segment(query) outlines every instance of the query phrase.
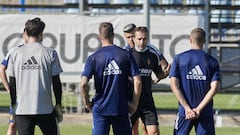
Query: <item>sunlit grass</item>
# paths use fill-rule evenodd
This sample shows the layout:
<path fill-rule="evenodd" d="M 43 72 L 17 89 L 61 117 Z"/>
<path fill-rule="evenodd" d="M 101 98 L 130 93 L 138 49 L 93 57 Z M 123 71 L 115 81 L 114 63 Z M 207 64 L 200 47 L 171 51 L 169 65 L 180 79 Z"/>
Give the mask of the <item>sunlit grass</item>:
<path fill-rule="evenodd" d="M 216 94 L 214 98 L 214 107 L 215 109 L 228 110 L 240 110 L 240 94 Z M 176 110 L 178 104 L 176 98 L 171 92 L 167 93 L 155 93 L 157 92 L 153 93 L 154 98 L 157 109 L 166 110 Z M 85 135 L 89 135 L 91 134 L 92 126 L 90 125 L 86 125 L 66 124 L 60 124 L 61 135 L 77 135 L 81 134 Z M 66 107 L 77 107 L 80 97 L 80 95 L 73 93 L 64 93 L 63 96 L 63 106 Z M 239 134 L 240 130 L 240 128 L 231 128 L 225 127 L 223 128 L 216 128 L 216 134 L 219 135 L 234 135 Z M 9 105 L 10 99 L 8 93 L 3 92 L 1 93 L 0 94 L 0 107 L 8 107 Z M 174 127 L 169 127 L 161 126 L 160 124 L 160 129 L 161 135 L 168 135 L 172 134 L 173 128 Z M 6 134 L 7 128 L 7 123 L 6 121 L 6 125 L 2 124 L 0 124 L 0 135 L 5 134 Z M 35 135 L 41 135 L 41 133 L 38 127 L 37 127 L 35 131 Z M 194 130 L 195 129 L 193 129 L 190 135 L 195 135 Z M 113 135 L 112 133 L 109 135 Z"/>
<path fill-rule="evenodd" d="M 240 110 L 240 93 L 238 94 L 225 94 L 219 93 L 214 96 L 214 109 L 227 110 L 229 111 L 234 110 Z M 156 108 L 164 110 L 164 109 L 168 109 L 175 110 L 177 109 L 178 103 L 176 97 L 171 93 L 154 93 L 153 95 L 156 107 Z"/>
<path fill-rule="evenodd" d="M 240 93 L 238 94 L 225 94 L 219 93 L 214 96 L 214 109 L 227 110 L 240 110 Z M 154 92 L 153 95 L 155 103 L 157 109 L 166 110 L 176 110 L 178 105 L 177 99 L 176 98 L 171 92 L 165 93 L 160 93 Z M 79 104 L 81 98 L 79 94 L 71 93 L 64 93 L 63 95 L 63 99 L 62 101 L 63 107 L 68 108 L 77 108 L 77 107 Z M 8 107 L 10 102 L 10 98 L 8 93 L 4 92 L 0 93 L 0 107 Z"/>
<path fill-rule="evenodd" d="M 67 124 L 69 125 L 64 124 L 60 124 L 60 127 L 61 135 L 91 135 L 92 128 L 91 125 L 75 125 Z M 239 134 L 240 130 L 240 128 L 236 127 L 237 128 L 232 127 L 234 128 L 225 127 L 227 128 L 216 128 L 216 135 L 235 135 Z M 173 127 L 169 127 L 161 126 L 160 124 L 160 131 L 161 135 L 171 135 L 173 131 Z M 0 124 L 0 134 L 2 135 L 6 134 L 7 130 L 7 123 L 6 125 Z M 39 128 L 37 126 L 35 130 L 35 135 L 42 135 Z M 190 134 L 191 135 L 195 135 L 194 130 L 193 128 L 192 131 Z M 111 131 L 110 135 L 113 135 Z M 142 135 L 141 131 L 140 134 L 141 135 Z"/>

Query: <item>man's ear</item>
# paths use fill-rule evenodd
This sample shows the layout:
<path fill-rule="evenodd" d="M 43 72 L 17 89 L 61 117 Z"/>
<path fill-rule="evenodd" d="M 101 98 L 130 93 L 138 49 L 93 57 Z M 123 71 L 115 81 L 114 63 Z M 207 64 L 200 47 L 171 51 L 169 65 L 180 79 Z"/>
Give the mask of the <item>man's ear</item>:
<path fill-rule="evenodd" d="M 102 38 L 101 40 L 101 35 L 98 34 L 98 38 L 101 42 Z"/>
<path fill-rule="evenodd" d="M 39 37 L 39 41 L 42 42 L 43 38 L 43 33 L 40 33 L 38 39 Z"/>
<path fill-rule="evenodd" d="M 192 45 L 192 41 L 193 42 L 191 37 L 189 37 L 189 40 Z"/>

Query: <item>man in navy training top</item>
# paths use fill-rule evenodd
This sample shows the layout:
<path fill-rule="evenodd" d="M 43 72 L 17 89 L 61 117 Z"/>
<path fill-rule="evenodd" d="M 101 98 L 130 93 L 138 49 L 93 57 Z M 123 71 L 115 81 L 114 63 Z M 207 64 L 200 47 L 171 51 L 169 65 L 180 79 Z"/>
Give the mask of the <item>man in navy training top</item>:
<path fill-rule="evenodd" d="M 159 81 L 163 76 L 161 67 L 159 65 L 158 55 L 147 47 L 148 41 L 148 37 L 149 35 L 147 27 L 137 27 L 135 30 L 134 37 L 134 41 L 135 47 L 132 49 L 130 51 L 134 57 L 138 66 L 140 70 L 140 74 L 142 81 L 142 92 L 140 97 L 139 104 L 137 111 L 133 114 L 131 120 L 133 125 L 135 125 L 135 123 L 140 117 L 144 124 L 148 135 L 159 135 L 160 133 L 159 128 L 158 117 L 157 113 L 152 94 L 152 71 L 156 76 Z"/>
<path fill-rule="evenodd" d="M 168 75 L 170 70 L 170 66 L 171 66 L 167 61 L 166 59 L 160 51 L 153 45 L 148 43 L 146 49 L 148 49 L 154 53 L 158 56 L 159 64 L 159 65 L 162 69 L 161 76 L 162 78 L 157 79 L 159 78 L 153 80 L 153 83 L 157 83 L 162 79 L 166 78 Z M 124 36 L 127 42 L 127 45 L 123 47 L 125 48 L 123 49 L 129 50 L 133 48 L 135 48 L 134 37 L 134 36 L 136 25 L 132 23 L 128 24 L 123 28 Z"/>
<path fill-rule="evenodd" d="M 192 30 L 190 37 L 190 41 L 191 49 L 175 56 L 171 68 L 170 72 L 171 88 L 177 99 L 178 99 L 179 105 L 177 117 L 175 121 L 174 131 L 174 135 L 188 135 L 194 125 L 195 127 L 196 134 L 203 135 L 215 135 L 214 121 L 213 116 L 213 97 L 217 91 L 219 87 L 220 74 L 219 69 L 219 65 L 216 59 L 211 56 L 202 50 L 205 40 L 205 31 L 200 28 L 196 28 Z"/>
<path fill-rule="evenodd" d="M 151 44 L 147 44 L 147 48 L 152 52 L 156 54 L 158 57 L 159 65 L 162 69 L 162 72 L 160 73 L 161 78 L 153 79 L 152 80 L 153 83 L 157 83 L 162 79 L 166 78 L 168 74 L 170 69 L 170 65 L 162 54 L 155 46 Z M 130 50 L 135 48 L 134 37 L 136 26 L 135 24 L 131 23 L 129 24 L 128 24 L 123 28 L 124 36 L 127 42 L 127 45 L 123 49 Z M 136 121 L 132 128 L 132 134 L 135 135 L 139 135 L 138 127 L 139 123 L 139 122 L 137 119 Z M 141 124 L 143 135 L 148 135 L 146 128 L 144 124 Z M 129 82 L 130 84 L 130 90 L 131 88 L 131 78 Z"/>
<path fill-rule="evenodd" d="M 99 27 L 99 37 L 102 44 L 102 47 L 93 54 L 88 57 L 82 74 L 81 83 L 81 87 L 83 99 L 85 105 L 88 110 L 92 110 L 93 114 L 93 124 L 92 135 L 108 135 L 110 130 L 110 125 L 112 125 L 113 130 L 114 134 L 121 135 L 131 135 L 131 127 L 128 112 L 134 113 L 136 111 L 141 91 L 141 79 L 139 75 L 139 70 L 133 57 L 129 52 L 113 44 L 114 33 L 112 24 L 107 22 L 102 22 Z M 88 92 L 87 87 L 90 78 L 94 75 L 94 80 L 96 91 L 94 98 L 90 101 Z M 133 102 L 128 102 L 128 76 L 132 76 L 134 81 Z"/>

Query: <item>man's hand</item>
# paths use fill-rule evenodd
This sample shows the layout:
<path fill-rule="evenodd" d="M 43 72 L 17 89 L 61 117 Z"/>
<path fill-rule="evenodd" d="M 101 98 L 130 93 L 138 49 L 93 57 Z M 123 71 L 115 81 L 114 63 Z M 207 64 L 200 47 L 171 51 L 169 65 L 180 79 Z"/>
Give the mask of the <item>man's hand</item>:
<path fill-rule="evenodd" d="M 55 104 L 54 111 L 55 115 L 59 123 L 62 122 L 63 118 L 63 114 L 62 110 L 61 105 L 57 104 L 56 106 Z"/>
<path fill-rule="evenodd" d="M 167 77 L 169 74 L 171 66 L 171 64 L 168 64 L 163 70 L 163 78 L 162 79 Z"/>
<path fill-rule="evenodd" d="M 135 104 L 131 102 L 128 102 L 128 109 L 130 114 L 132 115 L 136 112 L 138 105 Z"/>
<path fill-rule="evenodd" d="M 201 111 L 202 110 L 197 109 L 199 108 L 194 108 L 193 110 L 195 113 L 197 119 L 200 115 Z"/>
<path fill-rule="evenodd" d="M 87 102 L 85 106 L 85 108 L 89 111 L 93 110 L 92 109 L 92 102 Z"/>
<path fill-rule="evenodd" d="M 185 111 L 186 119 L 189 120 L 197 119 L 199 117 L 199 113 L 198 115 L 193 109 L 187 108 L 189 109 L 185 109 Z"/>

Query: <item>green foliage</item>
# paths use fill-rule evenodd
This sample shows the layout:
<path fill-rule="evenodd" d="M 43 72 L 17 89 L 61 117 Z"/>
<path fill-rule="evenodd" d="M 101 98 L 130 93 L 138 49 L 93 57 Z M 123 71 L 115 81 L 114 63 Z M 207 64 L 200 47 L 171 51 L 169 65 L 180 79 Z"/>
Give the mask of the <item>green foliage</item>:
<path fill-rule="evenodd" d="M 0 107 L 9 107 L 10 103 L 10 97 L 9 93 L 5 92 L 1 92 L 0 95 Z"/>
<path fill-rule="evenodd" d="M 153 96 L 156 108 L 159 109 L 174 110 L 176 110 L 178 106 L 178 104 L 177 100 L 173 94 L 171 93 L 153 93 Z"/>
<path fill-rule="evenodd" d="M 214 96 L 214 109 L 227 110 L 227 111 L 240 110 L 240 105 L 239 107 L 240 101 L 240 94 L 225 94 L 219 93 Z M 154 93 L 153 95 L 156 107 L 158 109 L 165 110 L 163 109 L 170 110 L 176 110 L 178 105 L 178 103 L 176 97 L 171 93 Z"/>
<path fill-rule="evenodd" d="M 63 93 L 62 102 L 62 106 L 65 107 L 75 107 L 76 109 L 78 100 L 78 95 L 77 95 L 73 93 L 69 92 L 70 93 Z M 10 103 L 10 98 L 9 93 L 3 92 L 1 92 L 0 95 L 0 107 L 9 107 Z M 53 102 L 56 102 L 54 101 L 55 99 L 53 96 Z"/>
<path fill-rule="evenodd" d="M 214 98 L 214 107 L 215 109 L 226 110 L 231 110 L 229 111 L 236 110 L 240 110 L 240 94 L 236 94 L 237 93 L 233 94 L 216 94 Z"/>
<path fill-rule="evenodd" d="M 64 93 L 62 99 L 62 103 L 63 107 L 77 107 L 78 100 L 78 96 L 80 96 L 74 93 Z"/>

